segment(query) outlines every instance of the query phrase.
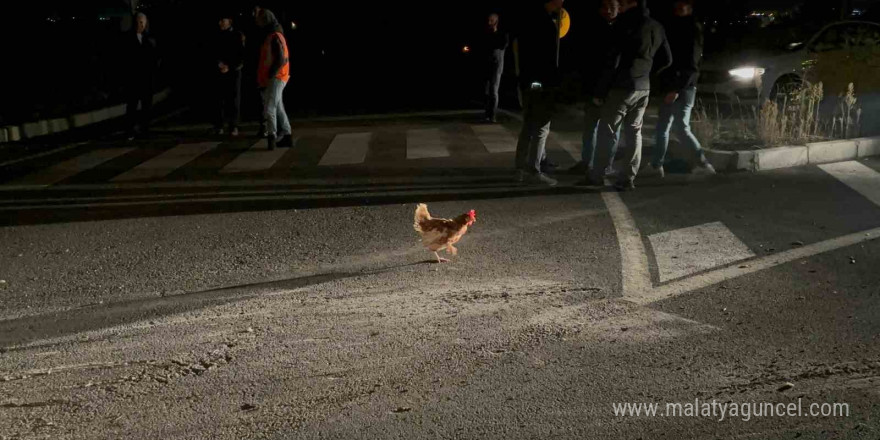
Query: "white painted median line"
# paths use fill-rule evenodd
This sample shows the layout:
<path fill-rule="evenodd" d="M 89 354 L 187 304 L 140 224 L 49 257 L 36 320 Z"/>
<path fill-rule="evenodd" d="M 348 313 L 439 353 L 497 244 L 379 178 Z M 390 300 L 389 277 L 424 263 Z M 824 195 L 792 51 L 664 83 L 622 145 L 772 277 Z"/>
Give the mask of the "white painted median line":
<path fill-rule="evenodd" d="M 470 125 L 473 131 L 490 154 L 516 152 L 517 139 L 503 126 L 499 124 L 485 124 L 481 125 Z"/>
<path fill-rule="evenodd" d="M 51 185 L 93 168 L 113 159 L 126 154 L 134 150 L 136 148 L 110 148 L 92 151 L 66 161 L 62 162 L 51 167 L 26 176 L 19 180 L 10 185 Z"/>
<path fill-rule="evenodd" d="M 841 162 L 823 165 L 819 165 L 819 168 L 831 175 L 862 195 L 875 204 L 880 206 L 880 173 L 865 165 L 856 161 Z"/>
<path fill-rule="evenodd" d="M 624 298 L 631 300 L 638 298 L 651 290 L 652 284 L 648 263 L 647 254 L 638 228 L 628 209 L 617 192 L 603 192 L 602 196 L 613 222 L 621 252 L 622 290 Z"/>
<path fill-rule="evenodd" d="M 450 157 L 449 142 L 444 132 L 441 129 L 433 128 L 431 129 L 415 129 L 407 131 L 407 153 L 406 159 L 414 159 Z"/>
<path fill-rule="evenodd" d="M 731 231 L 721 221 L 705 224 L 652 235 L 648 237 L 658 266 L 659 280 L 662 283 L 733 263 L 739 261 L 755 257 L 754 253 Z"/>
<path fill-rule="evenodd" d="M 364 163 L 372 136 L 372 132 L 365 132 L 363 133 L 345 133 L 336 135 L 325 153 L 319 162 L 318 166 L 350 165 Z"/>
<path fill-rule="evenodd" d="M 276 149 L 268 152 L 268 143 L 266 139 L 261 139 L 255 143 L 246 151 L 242 153 L 234 160 L 220 170 L 220 174 L 225 174 L 262 171 L 270 169 L 289 150 L 285 149 Z"/>
<path fill-rule="evenodd" d="M 112 179 L 113 182 L 123 182 L 152 179 L 165 177 L 173 172 L 177 169 L 185 165 L 218 146 L 220 142 L 204 142 L 206 143 L 182 144 L 177 146 L 167 151 L 152 159 L 147 161 Z"/>
<path fill-rule="evenodd" d="M 778 266 L 786 263 L 874 240 L 880 238 L 880 228 L 864 231 L 782 252 L 777 254 L 747 261 L 741 264 L 717 270 L 661 286 L 634 296 L 624 298 L 640 304 L 646 304 L 705 288 L 728 280 Z"/>

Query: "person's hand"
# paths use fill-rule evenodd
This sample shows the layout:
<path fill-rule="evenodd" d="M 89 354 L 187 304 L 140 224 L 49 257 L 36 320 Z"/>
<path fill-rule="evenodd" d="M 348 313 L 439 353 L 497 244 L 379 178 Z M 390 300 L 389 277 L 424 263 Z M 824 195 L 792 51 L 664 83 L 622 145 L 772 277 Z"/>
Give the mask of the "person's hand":
<path fill-rule="evenodd" d="M 604 101 L 603 99 L 594 97 L 591 101 L 593 105 L 597 107 L 601 107 L 603 105 Z"/>
<path fill-rule="evenodd" d="M 228 73 L 229 69 L 228 66 L 225 65 L 220 68 L 220 72 L 224 74 Z"/>
<path fill-rule="evenodd" d="M 666 96 L 664 100 L 665 104 L 669 105 L 673 103 L 678 99 L 679 95 L 677 92 L 671 92 L 666 95 Z"/>

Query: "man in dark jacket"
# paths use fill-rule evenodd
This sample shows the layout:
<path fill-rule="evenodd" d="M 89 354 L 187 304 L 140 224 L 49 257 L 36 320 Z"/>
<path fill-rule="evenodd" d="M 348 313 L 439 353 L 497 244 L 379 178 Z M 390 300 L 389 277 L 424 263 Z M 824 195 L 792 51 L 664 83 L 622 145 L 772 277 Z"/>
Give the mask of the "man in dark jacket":
<path fill-rule="evenodd" d="M 124 46 L 125 55 L 128 59 L 128 70 L 124 73 L 128 79 L 127 92 L 127 112 L 129 140 L 133 139 L 139 128 L 141 133 L 149 130 L 155 76 L 159 61 L 156 45 L 156 41 L 149 32 L 149 23 L 146 15 L 140 12 L 136 15 L 134 33 L 127 34 Z M 142 107 L 138 113 L 138 103 Z"/>
<path fill-rule="evenodd" d="M 486 64 L 486 121 L 492 123 L 496 122 L 496 115 L 498 107 L 500 82 L 504 67 L 504 58 L 509 40 L 507 33 L 499 29 L 499 16 L 495 13 L 491 13 L 488 18 L 488 23 L 486 32 L 483 38 L 483 48 Z"/>
<path fill-rule="evenodd" d="M 519 79 L 524 101 L 523 124 L 516 151 L 517 180 L 524 181 L 528 175 L 531 182 L 555 186 L 557 181 L 542 173 L 541 162 L 545 155 L 546 141 L 550 131 L 550 125 L 553 108 L 553 92 L 560 84 L 559 61 L 559 50 L 561 13 L 564 0 L 532 0 L 533 7 L 525 11 L 517 37 L 519 57 Z"/>
<path fill-rule="evenodd" d="M 215 42 L 215 61 L 217 70 L 216 83 L 217 111 L 215 125 L 216 134 L 223 134 L 225 124 L 233 137 L 239 135 L 238 126 L 240 119 L 241 91 L 241 84 L 244 53 L 244 35 L 232 28 L 232 14 L 225 14 L 220 18 L 219 25 L 220 30 Z"/>
<path fill-rule="evenodd" d="M 618 175 L 615 188 L 622 191 L 635 188 L 634 180 L 638 172 L 641 161 L 642 144 L 641 129 L 650 94 L 650 78 L 654 65 L 654 59 L 660 50 L 665 60 L 658 71 L 668 68 L 672 62 L 672 55 L 662 26 L 650 17 L 646 5 L 635 0 L 621 0 L 621 13 L 618 18 L 619 26 L 615 42 L 616 49 L 612 54 L 614 69 L 606 69 L 599 81 L 596 90 L 600 94 L 607 90 L 607 97 L 602 103 L 597 149 L 593 168 L 581 184 L 590 185 L 602 185 L 604 170 L 613 163 L 612 151 L 618 140 L 618 130 L 622 127 L 632 145 L 632 154 L 628 165 Z"/>
<path fill-rule="evenodd" d="M 694 173 L 715 174 L 715 170 L 707 160 L 699 143 L 690 128 L 691 112 L 695 103 L 700 64 L 703 48 L 703 36 L 701 24 L 693 17 L 693 0 L 677 0 L 674 5 L 674 17 L 666 27 L 673 58 L 673 65 L 661 75 L 661 85 L 664 96 L 664 102 L 660 107 L 655 144 L 652 160 L 646 172 L 664 177 L 663 163 L 668 147 L 670 130 L 674 129 L 681 143 L 693 152 L 697 159 L 697 165 L 694 169 Z"/>
<path fill-rule="evenodd" d="M 607 66 L 596 64 L 607 62 L 609 53 L 613 46 L 610 42 L 614 40 L 614 29 L 620 6 L 619 0 L 598 0 L 598 12 L 592 17 L 592 22 L 588 23 L 586 27 L 588 32 L 584 46 L 587 50 L 582 59 L 583 63 L 580 69 L 586 97 L 584 127 L 582 143 L 582 160 L 567 171 L 571 174 L 582 175 L 592 169 L 600 116 L 601 103 L 607 93 L 603 91 L 596 90 L 601 76 Z M 610 167 L 605 173 L 611 172 Z"/>

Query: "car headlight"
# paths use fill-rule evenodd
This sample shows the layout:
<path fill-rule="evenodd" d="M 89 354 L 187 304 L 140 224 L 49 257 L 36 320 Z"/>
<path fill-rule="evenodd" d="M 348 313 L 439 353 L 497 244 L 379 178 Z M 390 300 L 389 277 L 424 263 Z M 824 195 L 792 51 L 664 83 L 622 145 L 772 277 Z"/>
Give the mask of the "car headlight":
<path fill-rule="evenodd" d="M 735 69 L 729 71 L 730 75 L 739 80 L 750 80 L 762 76 L 765 72 L 765 68 L 755 67 L 743 67 Z"/>

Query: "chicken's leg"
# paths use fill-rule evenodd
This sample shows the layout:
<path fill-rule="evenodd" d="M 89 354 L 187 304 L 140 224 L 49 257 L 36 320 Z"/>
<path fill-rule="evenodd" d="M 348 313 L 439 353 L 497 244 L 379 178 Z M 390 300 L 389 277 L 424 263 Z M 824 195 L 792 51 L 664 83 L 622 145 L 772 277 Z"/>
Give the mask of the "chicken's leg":
<path fill-rule="evenodd" d="M 440 257 L 439 254 L 435 251 L 434 253 L 437 259 L 437 263 L 444 263 L 450 261 L 448 260 Z"/>

